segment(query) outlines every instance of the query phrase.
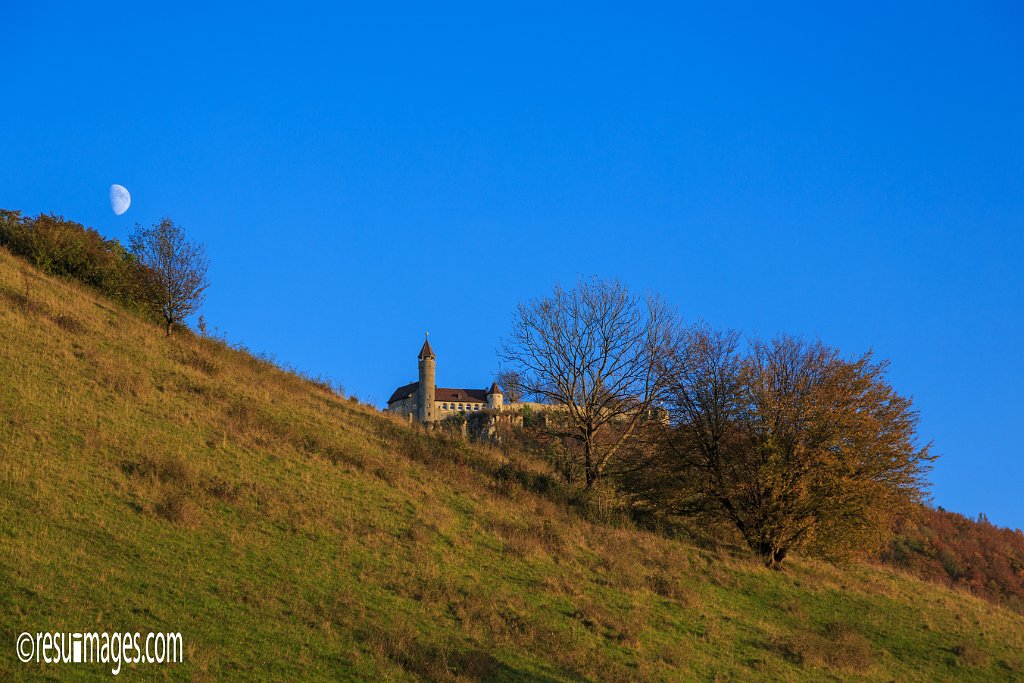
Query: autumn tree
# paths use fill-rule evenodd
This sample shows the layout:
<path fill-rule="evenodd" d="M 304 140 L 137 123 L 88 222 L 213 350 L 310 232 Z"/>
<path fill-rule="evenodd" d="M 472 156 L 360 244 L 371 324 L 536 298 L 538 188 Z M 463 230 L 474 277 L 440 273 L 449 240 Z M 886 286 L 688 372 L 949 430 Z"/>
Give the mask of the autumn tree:
<path fill-rule="evenodd" d="M 147 272 L 144 295 L 160 316 L 165 324 L 166 335 L 170 336 L 175 325 L 180 324 L 200 307 L 209 284 L 207 278 L 208 262 L 203 245 L 191 242 L 186 237 L 182 228 L 174 224 L 170 218 L 166 217 L 147 228 L 137 224 L 129 239 L 130 250 Z"/>
<path fill-rule="evenodd" d="M 825 556 L 846 557 L 880 547 L 895 517 L 923 499 L 928 465 L 933 459 L 926 447 L 916 446 L 918 417 L 909 399 L 898 394 L 885 380 L 887 362 L 876 362 L 871 353 L 847 360 L 825 344 L 783 336 L 769 342 L 755 340 L 744 351 L 737 334 L 700 327 L 692 329 L 674 367 L 670 391 L 674 430 L 652 472 L 652 494 L 670 511 L 678 514 L 705 513 L 731 523 L 768 567 L 779 568 L 790 551 L 803 548 Z"/>
<path fill-rule="evenodd" d="M 545 412 L 541 424 L 551 436 L 573 442 L 581 454 L 581 469 L 588 489 L 602 476 L 608 466 L 638 432 L 664 394 L 668 377 L 660 360 L 676 342 L 679 331 L 676 312 L 655 295 L 636 295 L 619 281 L 581 280 L 569 291 L 557 285 L 551 295 L 520 304 L 515 313 L 511 333 L 503 343 L 501 355 L 506 367 L 504 376 L 512 385 L 509 389 L 554 408 Z"/>

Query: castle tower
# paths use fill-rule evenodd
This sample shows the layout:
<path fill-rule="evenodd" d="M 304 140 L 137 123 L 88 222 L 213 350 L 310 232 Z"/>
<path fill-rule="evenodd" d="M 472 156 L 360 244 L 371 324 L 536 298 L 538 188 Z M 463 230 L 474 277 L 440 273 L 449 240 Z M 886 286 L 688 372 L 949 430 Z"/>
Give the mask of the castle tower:
<path fill-rule="evenodd" d="M 500 388 L 495 381 L 492 384 L 486 395 L 487 404 L 488 408 L 493 410 L 502 408 L 503 402 L 503 395 Z"/>
<path fill-rule="evenodd" d="M 436 357 L 429 343 L 429 337 L 427 337 L 419 353 L 418 359 L 419 381 L 417 396 L 417 417 L 420 422 L 433 422 L 436 418 L 434 411 L 435 389 L 436 385 L 435 376 Z"/>

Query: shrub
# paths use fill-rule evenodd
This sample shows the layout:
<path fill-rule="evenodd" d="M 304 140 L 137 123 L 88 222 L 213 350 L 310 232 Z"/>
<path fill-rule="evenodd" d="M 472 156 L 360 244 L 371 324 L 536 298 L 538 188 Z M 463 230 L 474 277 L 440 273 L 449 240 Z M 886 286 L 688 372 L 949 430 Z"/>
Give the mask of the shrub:
<path fill-rule="evenodd" d="M 921 508 L 919 514 L 902 520 L 890 547 L 880 555 L 884 563 L 910 572 L 924 579 L 964 588 L 975 594 L 1003 604 L 1024 613 L 1024 532 L 995 526 L 982 517 L 978 521 L 941 509 Z"/>
<path fill-rule="evenodd" d="M 97 231 L 54 214 L 41 214 L 35 217 L 22 216 L 20 211 L 0 210 L 0 245 L 5 246 L 13 253 L 26 259 L 45 273 L 70 278 L 87 285 L 137 311 L 145 310 L 141 296 L 141 286 L 146 272 L 131 254 L 116 240 L 103 238 Z"/>
<path fill-rule="evenodd" d="M 989 656 L 984 651 L 969 643 L 962 643 L 953 647 L 950 651 L 955 655 L 957 664 L 969 666 L 982 666 L 988 663 Z"/>
<path fill-rule="evenodd" d="M 69 314 L 61 313 L 53 317 L 54 323 L 59 327 L 64 330 L 71 333 L 80 333 L 85 329 L 81 322 Z"/>
<path fill-rule="evenodd" d="M 156 514 L 175 525 L 192 528 L 198 524 L 199 518 L 199 512 L 196 504 L 183 490 L 171 489 L 164 492 L 156 504 L 155 509 Z"/>
<path fill-rule="evenodd" d="M 870 645 L 864 637 L 849 625 L 837 622 L 832 622 L 825 625 L 823 631 L 800 631 L 790 637 L 777 638 L 767 647 L 789 662 L 804 667 L 826 666 L 832 669 L 863 672 L 872 666 L 873 660 Z"/>

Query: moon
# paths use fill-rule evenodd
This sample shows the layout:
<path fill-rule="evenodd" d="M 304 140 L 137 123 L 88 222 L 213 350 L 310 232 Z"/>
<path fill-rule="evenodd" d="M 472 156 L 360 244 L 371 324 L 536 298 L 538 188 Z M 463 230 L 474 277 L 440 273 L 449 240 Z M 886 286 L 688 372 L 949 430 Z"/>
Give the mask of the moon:
<path fill-rule="evenodd" d="M 111 207 L 115 215 L 119 216 L 125 213 L 129 208 L 131 201 L 131 197 L 127 189 L 121 185 L 117 184 L 111 184 L 109 192 Z"/>

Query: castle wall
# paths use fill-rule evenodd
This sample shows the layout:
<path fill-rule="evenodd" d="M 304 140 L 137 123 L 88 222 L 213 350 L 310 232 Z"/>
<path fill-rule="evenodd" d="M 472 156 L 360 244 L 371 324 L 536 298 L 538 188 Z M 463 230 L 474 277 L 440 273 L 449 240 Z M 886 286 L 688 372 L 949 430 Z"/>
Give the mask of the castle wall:
<path fill-rule="evenodd" d="M 410 397 L 392 403 L 388 405 L 388 412 L 404 417 L 413 416 L 419 418 L 416 414 L 416 402 L 414 397 Z"/>
<path fill-rule="evenodd" d="M 451 415 L 456 415 L 462 412 L 469 413 L 484 410 L 488 407 L 485 402 L 473 401 L 435 401 L 435 408 L 434 413 L 439 420 Z"/>
<path fill-rule="evenodd" d="M 496 411 L 504 410 L 512 407 L 504 405 L 490 408 L 486 402 L 474 401 L 434 401 L 433 403 L 432 417 L 434 421 L 441 420 L 449 416 L 464 413 L 469 414 L 487 410 Z M 402 416 L 412 415 L 420 422 L 420 414 L 417 397 L 415 394 L 414 396 L 391 403 L 388 407 L 388 412 Z"/>

